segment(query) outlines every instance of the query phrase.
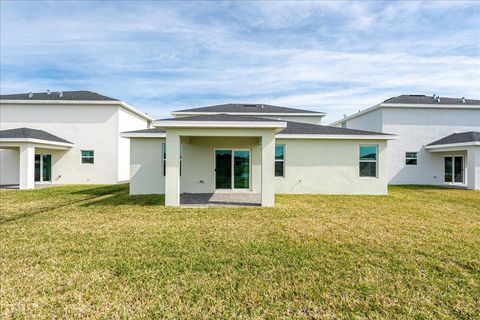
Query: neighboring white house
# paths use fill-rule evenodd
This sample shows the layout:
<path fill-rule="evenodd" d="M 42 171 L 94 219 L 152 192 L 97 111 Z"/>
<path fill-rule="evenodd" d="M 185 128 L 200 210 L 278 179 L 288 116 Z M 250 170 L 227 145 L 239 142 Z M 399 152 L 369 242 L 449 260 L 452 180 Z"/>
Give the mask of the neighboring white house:
<path fill-rule="evenodd" d="M 40 183 L 67 184 L 90 184 L 99 183 L 110 184 L 129 180 L 129 165 L 130 144 L 128 139 L 120 137 L 120 132 L 131 130 L 148 128 L 151 121 L 150 117 L 121 101 L 88 91 L 69 91 L 22 94 L 0 95 L 0 185 L 19 185 L 20 189 L 29 189 Z"/>
<path fill-rule="evenodd" d="M 131 165 L 130 194 L 165 194 L 165 205 L 180 206 L 180 193 L 244 193 L 261 194 L 261 205 L 273 206 L 275 193 L 304 194 L 387 194 L 387 140 L 396 139 L 394 135 L 368 131 L 346 129 L 319 125 L 324 113 L 260 104 L 228 104 L 173 112 L 174 118 L 153 121 L 153 129 L 131 131 L 121 134 L 131 140 Z"/>
<path fill-rule="evenodd" d="M 360 112 L 336 121 L 330 125 L 345 128 L 386 132 L 397 135 L 400 139 L 389 142 L 388 168 L 390 184 L 423 184 L 434 185 L 463 186 L 472 189 L 480 189 L 480 100 L 474 100 L 462 98 L 448 98 L 436 96 L 414 95 L 402 95 L 386 100 L 379 104 Z"/>

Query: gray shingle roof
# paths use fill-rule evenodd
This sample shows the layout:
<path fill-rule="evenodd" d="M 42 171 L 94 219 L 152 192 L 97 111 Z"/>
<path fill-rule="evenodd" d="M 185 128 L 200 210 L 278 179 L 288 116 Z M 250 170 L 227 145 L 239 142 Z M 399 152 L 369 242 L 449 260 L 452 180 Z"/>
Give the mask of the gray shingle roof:
<path fill-rule="evenodd" d="M 156 121 L 230 121 L 235 122 L 239 121 L 254 122 L 260 121 L 267 122 L 285 122 L 280 120 L 274 120 L 263 118 L 252 116 L 237 115 L 221 114 L 215 114 L 211 115 L 204 115 L 192 116 L 172 118 L 164 119 L 160 119 Z"/>
<path fill-rule="evenodd" d="M 111 98 L 94 92 L 88 91 L 62 91 L 62 97 L 60 92 L 51 92 L 48 94 L 47 92 L 33 93 L 11 94 L 0 95 L 0 100 L 34 100 L 57 101 L 120 101 L 117 99 Z"/>
<path fill-rule="evenodd" d="M 337 135 L 383 135 L 388 136 L 389 134 L 360 130 L 351 129 L 328 126 L 309 124 L 289 121 L 273 120 L 257 117 L 236 115 L 219 114 L 215 115 L 205 115 L 163 119 L 159 119 L 162 121 L 262 121 L 285 122 L 287 123 L 287 127 L 278 134 L 314 134 Z M 154 129 L 148 129 L 125 132 L 126 133 L 162 133 L 166 131 L 156 128 Z"/>
<path fill-rule="evenodd" d="M 287 121 L 287 127 L 278 134 L 314 134 L 337 135 L 383 135 L 388 136 L 389 134 L 360 130 L 351 129 L 329 126 L 318 125 Z"/>
<path fill-rule="evenodd" d="M 438 140 L 427 145 L 428 146 L 436 145 L 453 144 L 457 143 L 476 142 L 480 142 L 480 132 L 472 131 L 469 132 L 455 133 Z"/>
<path fill-rule="evenodd" d="M 156 128 L 149 128 L 151 129 L 146 129 L 138 130 L 123 132 L 121 133 L 165 133 L 165 131 L 164 129 Z"/>
<path fill-rule="evenodd" d="M 384 101 L 384 103 L 412 104 L 427 104 L 450 105 L 480 105 L 480 100 L 469 99 L 465 99 L 465 103 L 462 102 L 462 98 L 456 98 L 440 97 L 440 102 L 432 96 L 420 95 L 401 95 L 399 96 L 390 98 Z"/>
<path fill-rule="evenodd" d="M 322 115 L 323 113 L 315 111 L 284 107 L 265 104 L 235 104 L 231 103 L 229 104 L 225 104 L 209 106 L 197 108 L 187 109 L 175 111 L 176 112 L 196 112 L 200 113 L 205 112 L 232 113 L 289 113 L 293 114 L 298 113 L 307 113 Z"/>
<path fill-rule="evenodd" d="M 55 135 L 54 135 L 42 130 L 33 129 L 29 128 L 16 128 L 14 129 L 0 130 L 0 138 L 23 139 L 28 139 L 26 138 L 44 140 L 56 142 L 67 143 L 72 143 Z"/>

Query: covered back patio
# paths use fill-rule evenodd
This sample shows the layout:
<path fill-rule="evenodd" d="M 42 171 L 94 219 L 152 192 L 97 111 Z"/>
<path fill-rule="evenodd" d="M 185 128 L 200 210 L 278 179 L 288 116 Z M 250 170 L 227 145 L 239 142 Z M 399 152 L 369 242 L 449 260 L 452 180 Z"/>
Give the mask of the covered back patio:
<path fill-rule="evenodd" d="M 456 187 L 465 187 L 474 190 L 480 190 L 480 132 L 464 132 L 453 134 L 431 143 L 425 147 L 430 152 L 442 158 L 443 168 L 443 181 L 445 185 Z"/>
<path fill-rule="evenodd" d="M 71 142 L 44 131 L 28 128 L 16 128 L 14 129 L 0 130 L 0 150 L 4 151 L 1 155 L 2 159 L 0 164 L 1 168 L 1 181 L 0 185 L 11 188 L 28 189 L 33 189 L 37 185 L 44 183 L 52 184 L 52 151 L 62 150 L 67 151 L 74 145 Z"/>
<path fill-rule="evenodd" d="M 170 119 L 156 121 L 154 125 L 165 130 L 165 205 L 170 206 L 181 206 L 181 194 L 200 194 L 195 197 L 190 196 L 190 201 L 194 199 L 211 205 L 223 203 L 232 205 L 246 203 L 255 204 L 259 202 L 263 206 L 273 206 L 275 189 L 274 178 L 275 134 L 286 127 L 286 123 L 282 121 L 270 120 L 248 117 L 233 116 L 221 114 L 217 115 Z M 209 197 L 207 201 L 200 201 Z"/>

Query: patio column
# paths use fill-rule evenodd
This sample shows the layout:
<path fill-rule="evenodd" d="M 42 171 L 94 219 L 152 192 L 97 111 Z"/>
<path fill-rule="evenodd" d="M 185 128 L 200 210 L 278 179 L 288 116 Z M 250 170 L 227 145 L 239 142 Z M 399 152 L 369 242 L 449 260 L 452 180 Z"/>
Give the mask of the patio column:
<path fill-rule="evenodd" d="M 261 177 L 261 202 L 262 206 L 274 206 L 275 198 L 274 166 L 275 156 L 275 134 L 272 130 L 272 132 L 265 133 L 262 137 L 262 154 Z"/>
<path fill-rule="evenodd" d="M 467 168 L 467 185 L 468 189 L 480 190 L 480 146 L 471 146 L 467 148 L 467 158 L 466 162 Z"/>
<path fill-rule="evenodd" d="M 33 189 L 35 182 L 34 173 L 35 151 L 35 147 L 28 144 L 23 144 L 20 146 L 19 159 L 19 189 Z"/>
<path fill-rule="evenodd" d="M 171 130 L 167 130 L 166 137 L 166 163 L 165 186 L 165 206 L 180 206 L 180 136 L 175 132 L 168 132 Z"/>

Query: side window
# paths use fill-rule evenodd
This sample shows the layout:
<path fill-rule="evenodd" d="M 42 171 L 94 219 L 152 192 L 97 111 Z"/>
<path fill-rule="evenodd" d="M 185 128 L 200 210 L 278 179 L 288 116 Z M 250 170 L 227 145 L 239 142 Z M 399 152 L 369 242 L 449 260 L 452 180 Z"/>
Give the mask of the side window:
<path fill-rule="evenodd" d="M 276 144 L 275 147 L 275 176 L 278 177 L 284 177 L 285 165 L 285 145 L 281 144 Z"/>
<path fill-rule="evenodd" d="M 94 151 L 92 150 L 81 150 L 81 163 L 84 164 L 94 164 Z"/>
<path fill-rule="evenodd" d="M 417 152 L 406 152 L 406 165 L 417 165 Z"/>
<path fill-rule="evenodd" d="M 163 176 L 167 175 L 166 174 L 166 144 L 164 143 L 162 143 L 162 160 L 163 172 Z"/>
<path fill-rule="evenodd" d="M 377 163 L 378 145 L 360 145 L 359 160 L 359 173 L 360 177 L 377 177 L 378 172 Z"/>
<path fill-rule="evenodd" d="M 162 143 L 162 158 L 163 172 L 163 176 L 167 175 L 166 174 L 166 143 Z M 181 144 L 180 147 L 180 176 L 182 172 L 182 164 L 183 148 L 183 144 Z"/>

